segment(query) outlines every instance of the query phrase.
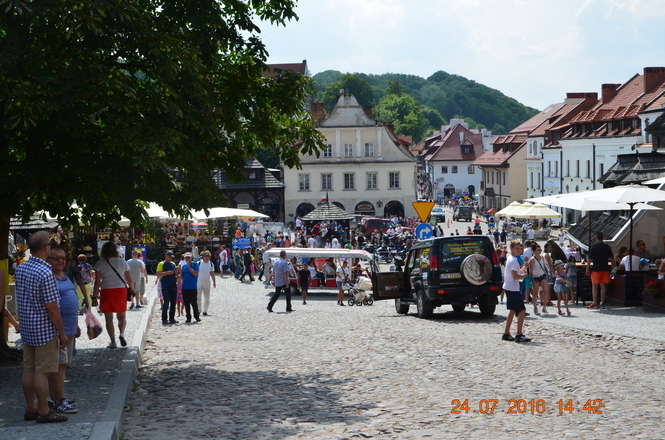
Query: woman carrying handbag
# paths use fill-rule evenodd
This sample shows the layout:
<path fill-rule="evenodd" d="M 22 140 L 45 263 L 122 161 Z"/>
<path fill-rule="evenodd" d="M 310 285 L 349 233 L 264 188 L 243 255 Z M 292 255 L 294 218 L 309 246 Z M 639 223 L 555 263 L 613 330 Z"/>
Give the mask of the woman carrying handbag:
<path fill-rule="evenodd" d="M 111 340 L 108 348 L 113 349 L 117 347 L 113 322 L 113 314 L 115 313 L 118 321 L 119 337 L 120 343 L 124 348 L 127 344 L 124 334 L 126 326 L 126 315 L 128 296 L 132 290 L 128 288 L 133 284 L 128 264 L 119 254 L 115 243 L 110 241 L 103 244 L 100 254 L 100 259 L 96 264 L 94 268 L 96 275 L 94 291 L 96 296 L 100 288 L 100 311 L 105 315 L 106 329 Z"/>

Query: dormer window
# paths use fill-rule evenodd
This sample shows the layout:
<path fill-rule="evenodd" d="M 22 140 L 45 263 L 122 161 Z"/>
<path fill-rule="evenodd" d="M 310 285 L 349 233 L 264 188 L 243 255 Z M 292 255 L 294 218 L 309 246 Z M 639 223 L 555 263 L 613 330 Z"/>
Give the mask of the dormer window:
<path fill-rule="evenodd" d="M 468 155 L 473 153 L 472 145 L 462 145 L 461 147 L 463 156 L 464 155 Z"/>

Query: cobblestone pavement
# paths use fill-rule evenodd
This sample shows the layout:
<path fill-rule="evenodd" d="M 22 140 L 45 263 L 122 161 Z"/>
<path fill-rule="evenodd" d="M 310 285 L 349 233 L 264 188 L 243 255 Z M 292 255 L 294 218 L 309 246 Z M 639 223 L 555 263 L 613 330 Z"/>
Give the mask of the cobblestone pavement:
<path fill-rule="evenodd" d="M 305 306 L 294 300 L 295 314 L 285 314 L 283 298 L 275 305 L 275 314 L 266 312 L 267 292 L 259 283 L 244 284 L 227 277 L 213 294 L 211 313 L 201 324 L 162 327 L 155 314 L 137 386 L 128 403 L 123 434 L 125 440 L 199 438 L 232 439 L 455 438 L 463 435 L 467 438 L 663 438 L 665 353 L 664 343 L 550 325 L 547 319 L 529 319 L 525 332 L 535 340 L 525 345 L 501 341 L 503 318 L 483 319 L 472 309 L 456 316 L 449 308 L 439 308 L 434 320 L 421 320 L 413 316 L 398 316 L 390 302 L 376 302 L 372 307 L 338 307 L 331 296 L 317 296 Z M 547 405 L 546 414 L 507 414 L 510 399 L 543 399 Z M 602 399 L 605 405 L 602 415 L 579 411 L 587 400 Z M 498 399 L 495 414 L 478 414 L 480 399 Z M 451 414 L 452 399 L 469 400 L 469 413 Z M 575 411 L 559 416 L 555 401 L 572 399 Z"/>
<path fill-rule="evenodd" d="M 75 399 L 80 409 L 78 414 L 68 415 L 68 422 L 56 424 L 37 424 L 23 421 L 24 401 L 21 385 L 22 366 L 0 367 L 0 439 L 36 439 L 85 439 L 91 435 L 94 423 L 101 417 L 107 406 L 108 398 L 117 377 L 117 373 L 127 349 L 120 348 L 113 350 L 106 349 L 109 339 L 106 331 L 92 341 L 86 337 L 84 317 L 80 317 L 79 322 L 83 335 L 77 339 L 77 350 L 73 365 L 69 371 L 65 389 L 67 397 Z M 125 333 L 130 349 L 135 335 L 139 329 L 141 318 L 148 309 L 127 312 L 127 325 Z M 148 295 L 154 295 L 156 291 L 153 285 L 155 277 L 151 277 Z M 18 336 L 10 329 L 10 342 L 14 342 Z M 96 315 L 100 320 L 105 328 L 103 315 Z"/>

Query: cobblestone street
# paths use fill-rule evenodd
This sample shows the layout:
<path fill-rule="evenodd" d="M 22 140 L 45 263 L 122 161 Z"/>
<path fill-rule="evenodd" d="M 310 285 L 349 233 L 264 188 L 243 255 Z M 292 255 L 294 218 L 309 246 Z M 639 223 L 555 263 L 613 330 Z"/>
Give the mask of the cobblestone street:
<path fill-rule="evenodd" d="M 543 319 L 528 319 L 525 332 L 535 341 L 524 345 L 501 341 L 504 306 L 500 304 L 494 320 L 483 319 L 472 309 L 459 316 L 444 306 L 431 321 L 396 314 L 392 302 L 377 302 L 371 307 L 338 307 L 333 296 L 318 295 L 306 305 L 294 299 L 295 314 L 284 314 L 284 299 L 279 300 L 272 315 L 265 310 L 268 291 L 260 283 L 244 284 L 226 277 L 212 294 L 211 315 L 196 325 L 163 326 L 155 313 L 137 385 L 127 404 L 123 436 L 124 440 L 194 438 L 240 439 L 423 438 L 567 438 L 663 438 L 662 421 L 665 416 L 664 362 L 665 343 L 552 325 Z M 543 399 L 547 406 L 546 414 L 507 414 L 510 399 Z M 495 415 L 478 413 L 480 399 L 498 399 Z M 588 400 L 603 399 L 603 414 L 589 414 L 581 409 Z M 452 399 L 469 400 L 469 413 L 451 414 Z M 574 411 L 560 416 L 555 401 L 572 399 Z M 615 316 L 610 319 L 630 319 L 630 316 Z"/>

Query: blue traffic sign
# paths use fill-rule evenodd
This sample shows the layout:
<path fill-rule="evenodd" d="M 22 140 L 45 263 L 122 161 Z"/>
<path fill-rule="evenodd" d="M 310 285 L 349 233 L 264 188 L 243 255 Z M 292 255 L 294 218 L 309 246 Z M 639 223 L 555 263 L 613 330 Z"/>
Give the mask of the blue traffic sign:
<path fill-rule="evenodd" d="M 233 249 L 245 249 L 251 247 L 251 242 L 249 238 L 237 238 L 232 240 L 232 243 Z"/>
<path fill-rule="evenodd" d="M 423 240 L 431 238 L 433 235 L 433 227 L 428 223 L 420 223 L 415 229 L 415 235 L 418 240 Z"/>

